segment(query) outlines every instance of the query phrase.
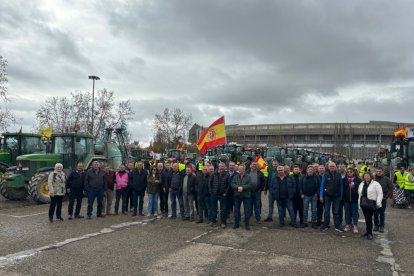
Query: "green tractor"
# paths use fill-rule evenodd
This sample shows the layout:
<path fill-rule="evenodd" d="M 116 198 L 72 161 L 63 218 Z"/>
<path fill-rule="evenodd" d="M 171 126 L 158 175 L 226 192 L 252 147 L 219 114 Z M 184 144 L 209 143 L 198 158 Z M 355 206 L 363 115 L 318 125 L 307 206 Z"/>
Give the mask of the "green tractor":
<path fill-rule="evenodd" d="M 28 194 L 27 189 L 16 189 L 10 188 L 4 185 L 4 181 L 2 179 L 3 175 L 7 176 L 8 172 L 6 171 L 15 169 L 17 155 L 18 156 L 25 154 L 30 154 L 38 152 L 45 152 L 45 147 L 41 140 L 41 136 L 36 134 L 16 132 L 14 133 L 4 133 L 0 149 L 0 194 L 7 199 L 14 200 L 19 200 L 27 198 Z"/>
<path fill-rule="evenodd" d="M 122 161 L 122 156 L 118 147 L 115 143 L 105 142 L 101 144 L 94 145 L 92 135 L 85 133 L 74 133 L 53 134 L 51 141 L 51 153 L 45 154 L 32 154 L 22 155 L 16 158 L 17 166 L 15 172 L 6 174 L 2 179 L 2 185 L 8 189 L 19 190 L 26 189 L 32 198 L 39 203 L 46 203 L 50 202 L 48 187 L 48 176 L 54 169 L 55 163 L 62 163 L 63 165 L 66 176 L 75 168 L 78 162 L 83 162 L 86 168 L 90 167 L 93 161 L 99 161 L 102 165 L 106 163 L 110 164 L 112 168 L 117 168 Z"/>

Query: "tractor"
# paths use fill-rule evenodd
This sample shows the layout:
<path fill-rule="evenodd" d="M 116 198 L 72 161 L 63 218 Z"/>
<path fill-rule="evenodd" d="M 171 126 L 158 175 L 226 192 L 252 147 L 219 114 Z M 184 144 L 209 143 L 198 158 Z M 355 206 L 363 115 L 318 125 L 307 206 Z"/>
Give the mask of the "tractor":
<path fill-rule="evenodd" d="M 55 163 L 62 163 L 63 165 L 65 174 L 68 175 L 71 170 L 75 169 L 78 162 L 83 162 L 86 168 L 90 167 L 93 161 L 97 161 L 102 165 L 107 163 L 113 168 L 118 167 L 122 161 L 122 156 L 118 146 L 114 143 L 106 141 L 100 144 L 94 145 L 93 140 L 93 136 L 87 133 L 81 133 L 71 132 L 73 133 L 53 134 L 51 140 L 51 153 L 44 154 L 30 154 L 18 156 L 16 159 L 17 166 L 15 171 L 5 174 L 1 181 L 2 185 L 8 189 L 17 190 L 27 190 L 32 198 L 39 203 L 47 203 L 51 201 L 48 192 L 48 176 L 54 169 Z"/>
<path fill-rule="evenodd" d="M 16 132 L 17 133 L 4 133 L 0 149 L 0 194 L 4 197 L 8 199 L 15 200 L 19 200 L 27 198 L 28 194 L 26 189 L 17 189 L 9 188 L 3 185 L 4 181 L 2 179 L 3 174 L 8 174 L 7 171 L 15 169 L 17 155 L 18 156 L 25 154 L 30 154 L 38 152 L 45 152 L 45 147 L 41 140 L 41 136 L 36 134 Z"/>

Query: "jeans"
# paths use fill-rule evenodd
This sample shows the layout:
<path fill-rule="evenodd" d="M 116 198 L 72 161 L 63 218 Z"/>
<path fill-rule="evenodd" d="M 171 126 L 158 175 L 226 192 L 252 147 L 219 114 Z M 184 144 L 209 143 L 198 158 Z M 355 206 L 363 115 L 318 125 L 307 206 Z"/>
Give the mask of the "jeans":
<path fill-rule="evenodd" d="M 116 194 L 115 209 L 115 214 L 118 214 L 119 207 L 119 203 L 122 196 L 122 212 L 125 213 L 126 211 L 126 204 L 127 192 L 127 188 L 122 188 L 124 189 L 120 189 L 116 190 Z"/>
<path fill-rule="evenodd" d="M 295 217 L 299 214 L 300 223 L 302 224 L 304 223 L 303 214 L 303 201 L 299 194 L 298 195 L 294 197 L 292 201 Z"/>
<path fill-rule="evenodd" d="M 191 217 L 193 220 L 195 216 L 195 209 L 194 205 L 195 201 L 195 196 L 192 194 L 183 194 L 184 202 L 184 209 L 185 217 L 187 218 Z"/>
<path fill-rule="evenodd" d="M 51 202 L 49 208 L 49 218 L 52 220 L 56 209 L 56 218 L 61 218 L 62 201 L 64 196 L 58 196 L 54 195 L 56 196 L 51 197 Z"/>
<path fill-rule="evenodd" d="M 366 233 L 371 234 L 372 236 L 373 222 L 373 217 L 374 211 L 371 210 L 363 207 L 361 208 L 362 210 L 365 218 L 366 226 Z"/>
<path fill-rule="evenodd" d="M 125 204 L 126 208 L 126 212 L 127 211 L 131 209 L 133 209 L 133 190 L 131 188 L 127 187 L 126 194 L 126 206 Z"/>
<path fill-rule="evenodd" d="M 378 209 L 377 210 L 374 214 L 374 223 L 376 226 L 380 226 L 384 227 L 385 223 L 385 211 L 387 203 L 387 199 L 385 198 L 383 198 L 382 203 L 382 207 Z"/>
<path fill-rule="evenodd" d="M 249 207 L 250 212 L 254 210 L 255 219 L 258 221 L 260 221 L 261 217 L 261 204 L 262 206 L 261 199 L 261 192 L 251 192 L 251 197 L 249 201 L 250 203 L 250 209 Z M 243 200 L 243 204 L 245 204 L 245 200 Z"/>
<path fill-rule="evenodd" d="M 211 211 L 209 215 L 211 217 L 209 218 L 211 222 L 217 222 L 218 202 L 220 202 L 220 218 L 221 224 L 226 224 L 227 208 L 227 199 L 225 196 L 211 195 Z"/>
<path fill-rule="evenodd" d="M 80 191 L 71 190 L 69 194 L 68 213 L 69 217 L 73 215 L 73 210 L 75 199 L 76 201 L 75 216 L 79 216 L 80 213 L 83 196 L 83 192 L 82 190 Z"/>
<path fill-rule="evenodd" d="M 296 225 L 296 217 L 293 209 L 293 205 L 292 200 L 288 199 L 284 198 L 286 199 L 281 199 L 277 200 L 278 211 L 279 215 L 279 223 L 282 225 L 286 224 L 285 223 L 285 214 L 287 208 L 291 220 L 291 224 L 294 225 Z"/>
<path fill-rule="evenodd" d="M 112 190 L 107 190 L 104 194 L 103 203 L 102 212 L 105 214 L 110 214 L 111 212 L 112 204 L 114 196 L 114 191 Z"/>
<path fill-rule="evenodd" d="M 133 211 L 136 215 L 138 210 L 141 215 L 143 212 L 143 206 L 144 202 L 145 190 L 139 191 L 134 190 L 132 191 L 133 199 Z"/>
<path fill-rule="evenodd" d="M 303 199 L 303 223 L 308 223 L 308 215 L 309 203 L 311 203 L 311 208 L 312 222 L 313 224 L 317 223 L 317 205 L 318 197 L 317 195 L 311 196 L 307 196 L 305 195 Z"/>
<path fill-rule="evenodd" d="M 324 204 L 322 203 L 318 200 L 317 201 L 317 223 L 322 223 L 322 219 L 324 214 Z"/>
<path fill-rule="evenodd" d="M 199 216 L 199 220 L 203 220 L 204 214 L 204 213 L 207 209 L 207 215 L 210 208 L 210 197 L 208 196 L 198 196 L 198 202 L 199 210 L 198 214 Z M 208 217 L 207 218 L 208 220 Z"/>
<path fill-rule="evenodd" d="M 344 201 L 342 200 L 339 201 L 338 213 L 339 225 L 342 225 L 343 221 L 344 211 Z"/>
<path fill-rule="evenodd" d="M 159 196 L 158 193 L 152 194 L 148 193 L 148 214 L 153 215 L 157 215 L 158 199 Z"/>
<path fill-rule="evenodd" d="M 269 207 L 268 214 L 268 218 L 272 219 L 273 215 L 274 207 L 274 201 L 276 200 L 270 192 L 268 192 L 268 197 Z"/>
<path fill-rule="evenodd" d="M 226 197 L 227 197 L 227 219 L 231 218 L 230 217 L 230 215 L 234 210 L 234 193 L 230 192 L 229 192 Z"/>
<path fill-rule="evenodd" d="M 161 191 L 159 195 L 160 201 L 160 211 L 164 213 L 168 213 L 168 199 L 169 193 L 167 189 L 164 193 L 163 187 L 162 189 L 161 187 Z"/>
<path fill-rule="evenodd" d="M 93 209 L 93 205 L 96 197 L 97 201 L 97 216 L 101 216 L 102 214 L 102 206 L 104 191 L 89 191 L 88 194 L 88 199 L 87 216 L 90 217 L 92 216 Z"/>
<path fill-rule="evenodd" d="M 176 200 L 177 198 L 179 203 L 180 213 L 181 217 L 184 217 L 184 206 L 183 197 L 183 193 L 175 190 L 171 190 L 170 194 L 171 206 L 171 216 L 174 218 L 178 217 L 177 216 L 177 204 Z"/>
<path fill-rule="evenodd" d="M 338 198 L 326 196 L 324 198 L 325 213 L 324 216 L 324 222 L 323 226 L 326 227 L 328 227 L 330 223 L 330 215 L 331 205 L 332 207 L 333 216 L 334 220 L 334 224 L 335 228 L 339 228 L 340 227 L 340 223 L 338 213 L 340 199 Z"/>
<path fill-rule="evenodd" d="M 235 196 L 234 199 L 234 203 L 235 203 L 234 207 L 235 207 L 234 213 L 235 217 L 235 225 L 238 226 L 240 225 L 241 213 L 240 208 L 241 210 L 241 205 L 243 202 L 244 214 L 245 226 L 249 226 L 250 216 L 250 209 L 252 205 L 251 201 L 251 197 L 241 197 Z"/>
<path fill-rule="evenodd" d="M 358 202 L 344 202 L 345 216 L 345 222 L 348 226 L 349 225 L 357 226 L 359 217 L 358 204 Z"/>

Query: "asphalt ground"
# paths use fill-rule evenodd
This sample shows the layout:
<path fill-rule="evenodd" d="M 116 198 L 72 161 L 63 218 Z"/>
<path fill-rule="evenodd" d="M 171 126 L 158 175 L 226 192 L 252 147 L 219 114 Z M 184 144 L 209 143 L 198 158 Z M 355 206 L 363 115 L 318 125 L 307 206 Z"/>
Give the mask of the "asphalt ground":
<path fill-rule="evenodd" d="M 374 240 L 370 241 L 352 233 L 338 234 L 332 228 L 325 232 L 309 228 L 279 227 L 276 206 L 274 213 L 273 222 L 252 223 L 252 231 L 247 231 L 242 227 L 236 230 L 231 229 L 231 223 L 224 229 L 182 220 L 158 219 L 127 215 L 109 216 L 101 218 L 67 220 L 60 222 L 48 223 L 48 205 L 38 205 L 31 201 L 13 202 L 0 198 L 0 275 L 210 275 L 404 275 L 414 275 L 414 219 L 414 211 L 397 209 L 388 207 L 386 213 L 386 230 L 384 234 L 374 233 Z M 262 214 L 267 214 L 267 200 L 263 195 L 263 207 Z M 360 233 L 364 230 L 363 216 L 361 212 L 360 219 Z M 67 202 L 64 202 L 63 215 L 67 212 Z M 85 199 L 81 214 L 86 212 Z"/>

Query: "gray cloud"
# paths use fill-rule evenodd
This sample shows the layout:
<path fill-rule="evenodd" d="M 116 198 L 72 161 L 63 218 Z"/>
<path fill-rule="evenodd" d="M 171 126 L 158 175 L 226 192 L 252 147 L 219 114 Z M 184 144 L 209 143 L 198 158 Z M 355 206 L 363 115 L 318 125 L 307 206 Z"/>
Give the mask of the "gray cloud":
<path fill-rule="evenodd" d="M 412 73 L 414 62 L 413 3 L 408 1 L 283 1 L 196 1 L 186 0 L 164 1 L 102 1 L 88 2 L 42 1 L 0 1 L 0 26 L 0 54 L 9 60 L 9 94 L 30 102 L 13 101 L 11 106 L 24 116 L 24 125 L 31 125 L 35 111 L 44 99 L 51 96 L 64 96 L 75 90 L 88 91 L 93 86 L 86 76 L 94 73 L 102 78 L 96 83 L 97 89 L 106 88 L 114 91 L 118 100 L 131 99 L 137 115 L 129 126 L 133 137 L 141 141 L 149 141 L 152 136 L 151 124 L 155 113 L 160 112 L 166 107 L 178 107 L 193 114 L 194 121 L 206 126 L 221 115 L 225 115 L 227 124 L 249 124 L 260 123 L 351 121 L 385 120 L 407 121 L 414 100 L 412 95 L 414 84 Z"/>

